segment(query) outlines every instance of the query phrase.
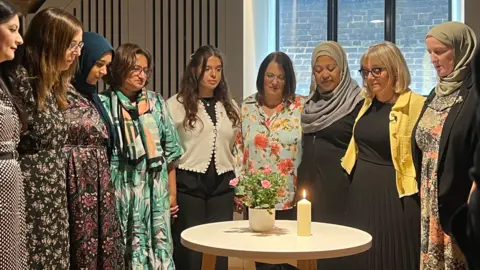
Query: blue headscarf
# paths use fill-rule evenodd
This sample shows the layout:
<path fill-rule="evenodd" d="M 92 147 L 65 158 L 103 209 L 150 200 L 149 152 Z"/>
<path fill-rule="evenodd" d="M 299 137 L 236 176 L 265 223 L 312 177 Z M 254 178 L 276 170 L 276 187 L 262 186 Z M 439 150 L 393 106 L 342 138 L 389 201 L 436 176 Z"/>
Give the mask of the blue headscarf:
<path fill-rule="evenodd" d="M 92 85 L 87 83 L 88 76 L 92 68 L 100 58 L 109 52 L 114 53 L 114 50 L 109 41 L 99 34 L 92 32 L 83 32 L 83 42 L 84 44 L 79 61 L 79 68 L 75 75 L 75 79 L 73 84 L 76 90 L 92 102 L 107 126 L 109 139 L 108 146 L 108 151 L 110 155 L 115 145 L 119 145 L 118 137 L 109 116 L 107 112 L 101 103 L 96 85 Z"/>

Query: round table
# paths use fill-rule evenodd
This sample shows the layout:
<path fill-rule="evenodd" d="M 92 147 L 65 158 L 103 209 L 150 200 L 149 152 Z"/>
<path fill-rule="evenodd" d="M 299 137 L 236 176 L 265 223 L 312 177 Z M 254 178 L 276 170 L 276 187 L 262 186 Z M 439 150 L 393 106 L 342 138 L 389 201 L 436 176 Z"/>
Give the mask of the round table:
<path fill-rule="evenodd" d="M 297 221 L 275 220 L 275 226 L 271 231 L 264 233 L 253 232 L 249 227 L 248 220 L 241 220 L 206 224 L 193 227 L 181 232 L 181 243 L 188 248 L 203 253 L 202 270 L 215 270 L 216 256 L 236 257 L 247 260 L 277 264 L 278 263 L 289 263 L 293 265 L 296 261 L 298 269 L 316 269 L 316 260 L 347 256 L 363 252 L 371 248 L 372 235 L 358 229 L 332 224 L 312 222 L 311 228 L 312 236 L 297 236 Z"/>

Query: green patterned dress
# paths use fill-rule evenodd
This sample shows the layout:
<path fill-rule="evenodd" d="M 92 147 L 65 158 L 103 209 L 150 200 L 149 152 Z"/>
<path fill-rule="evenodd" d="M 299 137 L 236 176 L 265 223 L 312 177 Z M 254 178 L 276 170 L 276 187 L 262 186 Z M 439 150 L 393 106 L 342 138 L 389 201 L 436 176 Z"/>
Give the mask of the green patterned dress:
<path fill-rule="evenodd" d="M 179 142 L 178 134 L 175 129 L 163 98 L 151 91 L 147 91 L 148 101 L 155 105 L 151 113 L 159 127 L 158 131 L 163 152 L 163 158 L 157 162 L 161 163 L 161 170 L 151 170 L 146 158 L 134 165 L 118 154 L 119 149 L 115 149 L 111 161 L 111 176 L 114 184 L 117 201 L 116 206 L 118 215 L 121 221 L 122 231 L 127 249 L 125 255 L 125 264 L 127 269 L 155 269 L 168 270 L 175 269 L 173 258 L 172 242 L 170 226 L 170 209 L 167 165 L 181 156 L 182 152 Z M 112 103 L 111 92 L 107 91 L 99 95 L 115 126 L 115 118 L 112 114 L 112 108 L 116 106 Z M 134 124 L 138 129 L 139 119 L 132 118 Z"/>

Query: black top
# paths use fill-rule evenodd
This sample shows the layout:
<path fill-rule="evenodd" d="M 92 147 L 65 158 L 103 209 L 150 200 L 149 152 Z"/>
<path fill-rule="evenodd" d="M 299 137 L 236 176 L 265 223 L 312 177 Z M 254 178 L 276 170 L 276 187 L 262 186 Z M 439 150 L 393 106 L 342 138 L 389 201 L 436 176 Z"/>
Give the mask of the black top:
<path fill-rule="evenodd" d="M 355 142 L 356 142 L 359 151 L 358 158 L 366 160 L 370 162 L 386 165 L 392 165 L 391 148 L 386 146 L 390 146 L 389 121 L 389 115 L 394 104 L 383 103 L 373 98 L 372 104 L 365 114 L 358 121 L 354 131 Z M 371 124 L 375 122 L 375 126 Z"/>
<path fill-rule="evenodd" d="M 311 191 L 307 198 L 312 202 L 312 220 L 318 222 L 328 222 L 338 224 L 343 224 L 344 213 L 346 202 L 345 197 L 347 196 L 350 183 L 348 177 L 344 172 L 340 160 L 344 155 L 350 141 L 355 120 L 364 101 L 361 101 L 350 114 L 347 115 L 323 129 L 313 133 L 304 134 L 302 142 L 302 156 L 301 163 L 297 172 L 299 190 L 305 189 Z"/>

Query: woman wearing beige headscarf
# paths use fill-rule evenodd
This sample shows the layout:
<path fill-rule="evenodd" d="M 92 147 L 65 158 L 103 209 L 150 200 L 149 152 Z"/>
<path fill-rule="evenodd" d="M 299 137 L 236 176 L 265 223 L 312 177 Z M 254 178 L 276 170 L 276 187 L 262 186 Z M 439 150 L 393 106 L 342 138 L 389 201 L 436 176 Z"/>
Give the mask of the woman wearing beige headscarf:
<path fill-rule="evenodd" d="M 476 47 L 476 37 L 472 29 L 463 23 L 455 22 L 447 22 L 432 28 L 428 33 L 425 40 L 426 46 L 438 76 L 438 83 L 427 99 L 416 127 L 412 135 L 412 140 L 417 179 L 420 184 L 421 214 L 421 256 L 420 265 L 421 269 L 449 269 L 453 270 L 466 269 L 465 260 L 459 249 L 450 236 L 450 220 L 455 211 L 467 201 L 472 182 L 468 172 L 473 163 L 473 157 L 477 142 L 474 123 L 475 111 L 477 103 L 474 90 L 470 64 Z"/>

